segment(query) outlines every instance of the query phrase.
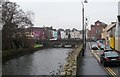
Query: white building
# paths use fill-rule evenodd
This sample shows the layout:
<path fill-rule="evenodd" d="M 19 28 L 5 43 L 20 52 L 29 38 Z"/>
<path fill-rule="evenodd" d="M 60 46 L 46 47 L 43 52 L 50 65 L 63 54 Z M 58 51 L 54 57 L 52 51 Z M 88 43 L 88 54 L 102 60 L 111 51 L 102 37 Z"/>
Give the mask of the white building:
<path fill-rule="evenodd" d="M 115 49 L 119 51 L 120 51 L 120 46 L 119 48 L 120 44 L 120 0 L 118 3 L 118 12 L 117 21 L 115 33 Z"/>
<path fill-rule="evenodd" d="M 80 39 L 84 38 L 83 37 L 83 33 L 81 29 L 80 34 Z"/>
<path fill-rule="evenodd" d="M 61 37 L 61 39 L 65 39 L 66 37 L 66 33 L 64 31 L 60 31 Z"/>
<path fill-rule="evenodd" d="M 71 30 L 70 35 L 71 39 L 80 39 L 81 37 L 81 35 L 79 31 L 74 31 L 76 30 L 72 31 Z"/>

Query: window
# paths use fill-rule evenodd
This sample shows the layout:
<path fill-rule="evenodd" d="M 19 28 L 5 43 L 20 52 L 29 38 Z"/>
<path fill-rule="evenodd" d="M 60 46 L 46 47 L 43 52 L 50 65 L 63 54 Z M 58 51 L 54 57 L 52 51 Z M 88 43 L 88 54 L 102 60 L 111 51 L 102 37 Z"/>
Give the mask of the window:
<path fill-rule="evenodd" d="M 97 34 L 97 29 L 96 32 Z"/>
<path fill-rule="evenodd" d="M 96 33 L 99 34 L 100 32 L 100 30 L 96 30 Z"/>
<path fill-rule="evenodd" d="M 97 27 L 99 24 L 100 23 L 97 23 Z"/>

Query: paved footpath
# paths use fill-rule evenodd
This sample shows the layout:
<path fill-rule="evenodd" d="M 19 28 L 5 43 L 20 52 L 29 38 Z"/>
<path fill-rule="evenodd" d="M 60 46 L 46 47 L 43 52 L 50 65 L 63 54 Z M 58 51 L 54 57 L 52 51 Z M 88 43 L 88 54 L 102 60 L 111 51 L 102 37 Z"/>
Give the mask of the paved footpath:
<path fill-rule="evenodd" d="M 96 76 L 100 75 L 98 76 L 102 75 L 104 77 L 108 76 L 108 73 L 103 69 L 95 58 L 91 53 L 91 49 L 89 47 L 89 43 L 85 44 L 87 45 L 86 48 L 85 55 L 82 57 L 81 58 L 79 62 L 78 73 L 77 71 L 78 75 L 84 75 L 82 76 L 87 75 L 98 75 Z"/>

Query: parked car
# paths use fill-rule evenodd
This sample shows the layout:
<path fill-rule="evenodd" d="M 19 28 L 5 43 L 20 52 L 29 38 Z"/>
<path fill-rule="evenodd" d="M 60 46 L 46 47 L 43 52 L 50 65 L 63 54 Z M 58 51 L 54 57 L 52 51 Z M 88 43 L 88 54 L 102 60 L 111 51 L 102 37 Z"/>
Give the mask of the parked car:
<path fill-rule="evenodd" d="M 94 43 L 94 45 L 93 43 L 91 49 L 94 50 L 98 50 L 98 48 L 97 44 Z"/>
<path fill-rule="evenodd" d="M 97 40 L 96 42 L 99 48 L 100 47 L 102 50 L 105 46 L 105 41 L 103 40 Z"/>
<path fill-rule="evenodd" d="M 105 45 L 101 43 L 99 48 L 102 50 L 106 49 L 105 48 Z"/>
<path fill-rule="evenodd" d="M 98 47 L 100 47 L 101 44 L 99 40 L 97 41 L 96 42 Z"/>
<path fill-rule="evenodd" d="M 108 44 L 106 47 L 105 45 L 104 52 L 110 51 L 114 51 L 113 50 Z"/>
<path fill-rule="evenodd" d="M 98 53 L 99 57 L 100 56 L 105 52 L 103 50 L 99 50 Z"/>
<path fill-rule="evenodd" d="M 102 66 L 106 66 L 110 64 L 118 64 L 116 65 L 120 64 L 120 57 L 118 53 L 114 51 L 107 51 L 109 52 L 104 52 L 100 57 L 100 63 L 104 65 Z"/>

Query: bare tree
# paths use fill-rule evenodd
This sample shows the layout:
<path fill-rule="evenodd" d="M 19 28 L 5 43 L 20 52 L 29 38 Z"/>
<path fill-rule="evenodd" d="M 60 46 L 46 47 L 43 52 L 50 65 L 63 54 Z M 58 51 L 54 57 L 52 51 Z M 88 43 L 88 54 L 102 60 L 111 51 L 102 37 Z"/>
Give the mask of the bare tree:
<path fill-rule="evenodd" d="M 6 49 L 11 49 L 13 45 L 14 42 L 17 48 L 19 48 L 20 43 L 27 39 L 25 33 L 25 27 L 28 27 L 33 26 L 32 21 L 31 23 L 30 14 L 31 14 L 29 11 L 29 14 L 24 12 L 23 10 L 19 8 L 20 6 L 15 3 L 11 2 L 4 2 L 2 5 L 2 21 L 3 25 L 2 30 L 2 38 L 3 38 L 2 40 L 3 44 L 2 42 L 3 47 L 1 48 Z"/>

